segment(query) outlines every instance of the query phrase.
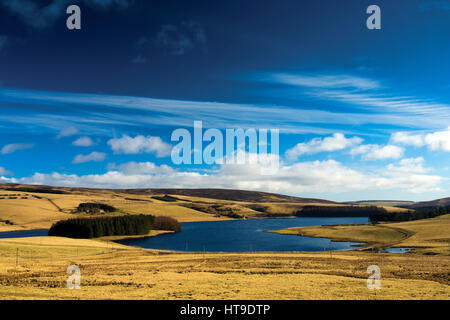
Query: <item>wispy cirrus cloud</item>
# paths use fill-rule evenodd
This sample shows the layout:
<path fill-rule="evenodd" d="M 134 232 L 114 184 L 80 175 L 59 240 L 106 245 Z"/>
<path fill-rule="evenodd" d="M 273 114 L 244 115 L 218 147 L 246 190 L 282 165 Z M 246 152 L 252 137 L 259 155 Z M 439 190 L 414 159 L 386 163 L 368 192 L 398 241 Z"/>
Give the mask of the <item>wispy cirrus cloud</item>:
<path fill-rule="evenodd" d="M 5 169 L 5 168 L 0 166 L 0 176 L 4 175 L 7 176 L 12 176 L 13 174 L 13 172 Z"/>
<path fill-rule="evenodd" d="M 30 27 L 37 29 L 43 29 L 50 26 L 59 18 L 65 16 L 67 7 L 74 2 L 70 0 L 53 0 L 49 1 L 27 0 L 1 0 L 0 4 L 12 14 L 18 17 L 21 21 L 21 22 Z M 133 2 L 131 0 L 82 0 L 82 2 L 88 6 L 101 9 L 105 9 L 114 7 L 123 9 Z"/>
<path fill-rule="evenodd" d="M 8 108 L 9 104 L 19 105 L 31 112 L 15 114 L 15 107 L 11 106 L 10 112 L 0 115 L 0 124 L 7 126 L 18 123 L 25 127 L 47 128 L 61 131 L 60 136 L 67 127 L 75 127 L 91 133 L 109 133 L 111 126 L 118 125 L 139 128 L 146 128 L 150 125 L 161 126 L 192 126 L 194 120 L 202 119 L 204 127 L 272 128 L 276 128 L 285 133 L 303 133 L 332 134 L 338 131 L 348 134 L 356 133 L 347 129 L 342 129 L 342 125 L 360 126 L 366 124 L 380 124 L 423 129 L 440 128 L 446 120 L 445 116 L 437 117 L 432 114 L 424 115 L 411 113 L 407 116 L 388 110 L 376 112 L 335 112 L 308 108 L 271 105 L 230 103 L 151 98 L 143 97 L 55 92 L 24 90 L 0 89 L 0 102 L 4 103 L 3 108 Z M 41 112 L 38 106 L 53 108 L 52 113 L 48 113 L 45 107 Z"/>
<path fill-rule="evenodd" d="M 20 150 L 30 149 L 30 148 L 34 147 L 34 144 L 8 144 L 4 146 L 3 146 L 1 150 L 1 154 L 10 154 Z"/>
<path fill-rule="evenodd" d="M 199 47 L 202 51 L 206 50 L 207 39 L 205 31 L 201 25 L 194 21 L 183 21 L 178 25 L 170 24 L 162 25 L 154 40 L 155 44 L 159 47 L 163 48 L 167 53 L 180 56 L 192 51 L 195 47 Z"/>
<path fill-rule="evenodd" d="M 302 89 L 301 94 L 307 95 L 321 100 L 339 102 L 358 107 L 359 109 L 374 112 L 379 115 L 385 114 L 396 120 L 398 124 L 405 123 L 398 118 L 403 117 L 415 121 L 419 119 L 429 127 L 441 127 L 450 122 L 450 105 L 434 101 L 430 99 L 425 99 L 412 96 L 406 96 L 391 94 L 394 90 L 385 86 L 378 81 L 373 79 L 343 74 L 329 74 L 329 75 L 318 73 L 312 74 L 270 73 L 263 75 L 258 75 L 251 79 L 261 82 L 267 82 L 277 85 L 281 85 L 296 86 Z M 411 122 L 408 126 L 414 126 Z"/>
<path fill-rule="evenodd" d="M 379 89 L 381 86 L 379 82 L 371 79 L 349 75 L 344 74 L 340 75 L 301 74 L 279 73 L 273 73 L 265 76 L 268 81 L 282 84 L 315 88 L 326 88 L 331 89 L 342 88 L 346 88 L 362 90 Z"/>
<path fill-rule="evenodd" d="M 68 126 L 60 130 L 59 134 L 57 136 L 58 139 L 65 137 L 67 137 L 75 135 L 79 133 L 78 129 L 76 127 L 72 126 Z"/>

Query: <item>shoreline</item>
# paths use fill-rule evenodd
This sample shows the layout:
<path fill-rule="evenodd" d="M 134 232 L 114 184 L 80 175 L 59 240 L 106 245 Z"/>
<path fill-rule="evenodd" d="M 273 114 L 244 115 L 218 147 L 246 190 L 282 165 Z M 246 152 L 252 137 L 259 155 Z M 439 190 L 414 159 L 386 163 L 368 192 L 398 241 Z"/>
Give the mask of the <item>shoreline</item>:
<path fill-rule="evenodd" d="M 92 238 L 94 239 L 104 241 L 113 241 L 115 242 L 123 240 L 132 239 L 139 239 L 143 238 L 154 237 L 162 234 L 166 234 L 175 233 L 175 231 L 165 230 L 151 230 L 149 233 L 141 235 L 123 235 L 109 236 L 105 236 L 96 238 Z"/>
<path fill-rule="evenodd" d="M 264 232 L 276 233 L 282 235 L 288 235 L 308 237 L 328 239 L 334 242 L 356 242 L 363 243 L 354 246 L 359 248 L 354 250 L 362 251 L 375 250 L 383 250 L 388 248 L 403 247 L 408 247 L 400 245 L 402 242 L 412 236 L 413 234 L 403 229 L 377 225 L 373 225 L 369 223 L 362 223 L 358 224 L 327 225 L 300 227 L 296 227 L 274 230 L 265 230 Z M 379 239 L 371 239 L 366 236 L 362 236 L 357 234 L 349 237 L 348 233 L 353 231 L 366 231 L 362 228 L 369 228 L 373 229 L 377 232 L 386 232 L 388 229 L 391 233 L 391 237 L 394 233 L 400 234 L 401 238 L 393 240 L 387 241 L 381 238 Z M 362 227 L 359 229 L 355 228 Z"/>

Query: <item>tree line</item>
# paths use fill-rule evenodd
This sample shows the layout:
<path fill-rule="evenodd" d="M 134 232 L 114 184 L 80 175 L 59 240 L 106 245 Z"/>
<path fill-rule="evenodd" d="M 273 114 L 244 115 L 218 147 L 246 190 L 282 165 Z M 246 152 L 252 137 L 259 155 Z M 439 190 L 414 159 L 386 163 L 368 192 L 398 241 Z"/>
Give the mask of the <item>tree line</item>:
<path fill-rule="evenodd" d="M 378 213 L 374 213 L 369 216 L 370 221 L 374 223 L 382 221 L 408 221 L 432 218 L 442 215 L 450 213 L 450 207 L 438 207 L 434 208 L 430 208 L 416 209 L 415 211 L 411 210 L 406 211 L 402 211 Z"/>
<path fill-rule="evenodd" d="M 106 204 L 98 203 L 80 203 L 77 208 L 78 213 L 79 212 L 84 212 L 94 214 L 102 212 L 100 211 L 107 212 L 113 212 L 118 210 L 114 207 Z"/>
<path fill-rule="evenodd" d="M 296 212 L 295 216 L 306 217 L 369 217 L 370 215 L 381 214 L 386 214 L 387 210 L 381 207 L 371 206 L 305 206 L 300 210 Z"/>
<path fill-rule="evenodd" d="M 58 190 L 46 188 L 37 188 L 39 187 L 34 188 L 28 187 L 11 187 L 6 190 L 11 191 L 16 191 L 32 193 L 38 193 L 57 194 L 67 194 L 69 193 L 61 190 Z"/>
<path fill-rule="evenodd" d="M 182 229 L 181 223 L 176 220 L 175 218 L 167 216 L 157 216 L 154 218 L 153 229 L 156 230 L 168 230 L 172 231 L 177 232 L 181 231 Z"/>
<path fill-rule="evenodd" d="M 105 236 L 122 235 L 142 235 L 147 234 L 152 230 L 166 230 L 178 232 L 182 229 L 181 225 L 175 218 L 164 216 L 157 216 L 139 214 L 139 215 L 108 216 L 98 217 L 91 217 L 75 218 L 59 221 L 52 225 L 48 234 L 50 236 L 57 236 L 73 238 L 93 238 Z"/>
<path fill-rule="evenodd" d="M 91 238 L 116 235 L 138 235 L 147 234 L 152 228 L 154 220 L 154 216 L 141 214 L 139 215 L 134 215 L 102 217 L 95 217 L 75 218 L 56 222 L 49 230 L 48 236 L 59 236 L 73 238 Z"/>

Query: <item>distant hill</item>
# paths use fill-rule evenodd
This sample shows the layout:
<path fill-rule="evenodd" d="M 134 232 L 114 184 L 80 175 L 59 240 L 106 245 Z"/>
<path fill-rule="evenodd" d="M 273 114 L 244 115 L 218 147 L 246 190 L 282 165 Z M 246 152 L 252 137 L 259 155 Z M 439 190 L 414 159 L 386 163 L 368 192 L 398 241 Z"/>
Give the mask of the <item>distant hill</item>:
<path fill-rule="evenodd" d="M 253 191 L 226 189 L 158 189 L 129 189 L 115 190 L 121 192 L 141 195 L 146 194 L 165 194 L 187 196 L 232 201 L 257 202 L 304 203 L 325 203 L 332 204 L 336 202 L 320 199 L 296 197 L 272 193 Z"/>
<path fill-rule="evenodd" d="M 106 189 L 84 188 L 58 187 L 39 185 L 26 185 L 7 183 L 0 183 L 0 188 L 14 191 L 65 194 L 77 192 L 90 192 L 107 191 L 118 192 L 127 194 L 142 195 L 158 195 L 165 194 L 205 198 L 221 200 L 236 201 L 251 202 L 298 203 L 314 203 L 335 204 L 336 202 L 320 199 L 296 197 L 272 193 L 255 191 L 225 189 L 203 188 L 199 189 L 153 188 L 131 189 Z"/>
<path fill-rule="evenodd" d="M 361 201 L 353 201 L 343 202 L 344 204 L 361 205 L 367 205 L 382 206 L 399 207 L 403 208 L 413 204 L 415 203 L 413 201 L 393 200 L 363 200 Z"/>
<path fill-rule="evenodd" d="M 408 206 L 408 208 L 415 209 L 428 209 L 440 207 L 450 208 L 450 196 L 446 198 L 438 199 L 431 201 L 417 202 L 412 204 Z"/>
<path fill-rule="evenodd" d="M 57 221 L 78 216 L 88 216 L 102 215 L 105 210 L 79 210 L 80 205 L 89 204 L 102 208 L 109 207 L 115 208 L 114 215 L 129 214 L 148 214 L 156 216 L 169 216 L 181 222 L 206 221 L 218 221 L 226 219 L 247 219 L 258 218 L 291 217 L 295 216 L 307 205 L 334 206 L 341 206 L 341 204 L 325 200 L 295 197 L 271 193 L 253 191 L 218 189 L 101 189 L 60 187 L 4 183 L 0 183 L 0 231 L 7 231 L 29 229 L 44 229 L 48 228 Z"/>

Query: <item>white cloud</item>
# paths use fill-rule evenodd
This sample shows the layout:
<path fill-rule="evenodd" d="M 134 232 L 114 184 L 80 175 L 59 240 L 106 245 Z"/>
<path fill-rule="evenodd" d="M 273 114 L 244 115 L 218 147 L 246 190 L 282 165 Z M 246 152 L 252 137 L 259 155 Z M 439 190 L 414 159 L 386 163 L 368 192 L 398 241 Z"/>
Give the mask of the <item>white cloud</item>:
<path fill-rule="evenodd" d="M 398 163 L 397 165 L 393 164 L 389 164 L 387 167 L 390 173 L 395 172 L 399 172 L 420 173 L 424 173 L 428 172 L 432 170 L 431 168 L 426 168 L 423 166 L 425 162 L 424 158 L 422 157 L 418 157 L 416 158 L 409 158 L 401 159 Z"/>
<path fill-rule="evenodd" d="M 341 133 L 334 133 L 332 137 L 319 138 L 315 138 L 305 143 L 300 143 L 285 152 L 288 159 L 297 159 L 300 155 L 305 154 L 313 154 L 321 152 L 330 152 L 345 149 L 361 143 L 363 140 L 358 137 L 347 138 Z"/>
<path fill-rule="evenodd" d="M 10 171 L 5 169 L 5 168 L 0 166 L 0 175 L 4 175 L 11 176 L 13 175 L 13 172 Z"/>
<path fill-rule="evenodd" d="M 424 134 L 413 134 L 405 132 L 397 132 L 391 135 L 391 142 L 400 144 L 413 146 L 418 147 L 427 146 L 429 150 L 435 151 L 439 151 L 450 152 L 450 127 L 445 131 L 437 131 L 432 133 Z"/>
<path fill-rule="evenodd" d="M 131 161 L 133 162 L 128 162 L 123 164 L 117 165 L 113 164 L 109 164 L 108 167 L 111 170 L 117 170 L 121 172 L 129 175 L 140 174 L 147 174 L 168 173 L 172 173 L 176 171 L 168 165 L 164 165 L 158 166 L 151 162 L 137 162 Z"/>
<path fill-rule="evenodd" d="M 31 144 L 7 144 L 9 145 L 5 145 L 1 150 L 1 154 L 8 154 L 16 152 L 16 151 L 28 149 L 33 147 L 35 145 Z"/>
<path fill-rule="evenodd" d="M 409 134 L 405 132 L 397 132 L 391 135 L 391 142 L 394 143 L 412 146 L 419 147 L 420 147 L 424 146 L 425 142 L 424 141 L 424 136 L 420 134 Z"/>
<path fill-rule="evenodd" d="M 105 159 L 106 155 L 105 153 L 99 152 L 91 152 L 90 154 L 86 155 L 82 155 L 80 154 L 75 157 L 72 163 L 77 164 L 82 163 L 94 161 L 92 162 L 101 162 Z"/>
<path fill-rule="evenodd" d="M 431 133 L 426 135 L 425 138 L 425 142 L 428 146 L 429 149 L 435 151 L 441 151 L 450 152 L 450 127 L 446 130 L 448 131 L 443 131 Z"/>
<path fill-rule="evenodd" d="M 409 158 L 400 160 L 397 164 L 390 164 L 386 166 L 385 175 L 389 176 L 391 182 L 397 186 L 411 193 L 421 193 L 435 191 L 443 191 L 437 186 L 445 179 L 441 176 L 425 174 L 433 169 L 424 167 L 425 160 L 421 157 Z M 379 180 L 385 184 L 388 182 Z"/>
<path fill-rule="evenodd" d="M 300 162 L 290 165 L 280 163 L 280 168 L 272 175 L 261 175 L 261 166 L 257 163 L 244 165 L 228 164 L 221 165 L 214 169 L 202 171 L 178 171 L 166 166 L 157 166 L 152 163 L 129 163 L 116 167 L 112 165 L 107 173 L 81 176 L 56 173 L 48 174 L 37 173 L 30 177 L 18 179 L 20 183 L 39 184 L 76 187 L 121 188 L 224 188 L 275 192 L 296 195 L 307 193 L 336 193 L 369 190 L 402 190 L 410 193 L 440 190 L 439 185 L 445 179 L 436 175 L 424 174 L 422 158 L 415 159 L 404 159 L 394 165 L 388 165 L 385 169 L 364 172 L 344 165 L 334 160 L 320 161 Z"/>
<path fill-rule="evenodd" d="M 139 135 L 133 138 L 127 135 L 124 135 L 120 138 L 115 138 L 108 141 L 108 144 L 111 148 L 116 154 L 128 154 L 151 153 L 155 152 L 157 157 L 164 157 L 170 155 L 172 146 L 162 141 L 160 137 L 145 136 Z"/>
<path fill-rule="evenodd" d="M 312 75 L 298 74 L 276 73 L 269 77 L 271 81 L 273 81 L 284 84 L 318 88 L 326 88 L 330 89 L 335 88 L 348 88 L 364 90 L 372 89 L 376 89 L 380 87 L 380 84 L 376 81 L 366 78 L 348 75 Z"/>
<path fill-rule="evenodd" d="M 57 137 L 58 139 L 64 137 L 72 136 L 78 134 L 78 132 L 79 132 L 77 128 L 73 126 L 68 126 L 70 127 L 63 128 L 60 132 Z"/>
<path fill-rule="evenodd" d="M 375 144 L 369 144 L 367 145 L 362 145 L 352 149 L 350 152 L 351 155 L 362 155 L 362 160 L 378 160 L 393 159 L 397 159 L 403 156 L 404 150 L 403 148 L 394 145 L 390 145 L 382 146 Z"/>
<path fill-rule="evenodd" d="M 91 138 L 90 138 L 86 136 L 85 137 L 81 137 L 74 141 L 73 142 L 72 144 L 75 146 L 89 147 L 90 146 L 94 145 L 94 143 Z"/>

